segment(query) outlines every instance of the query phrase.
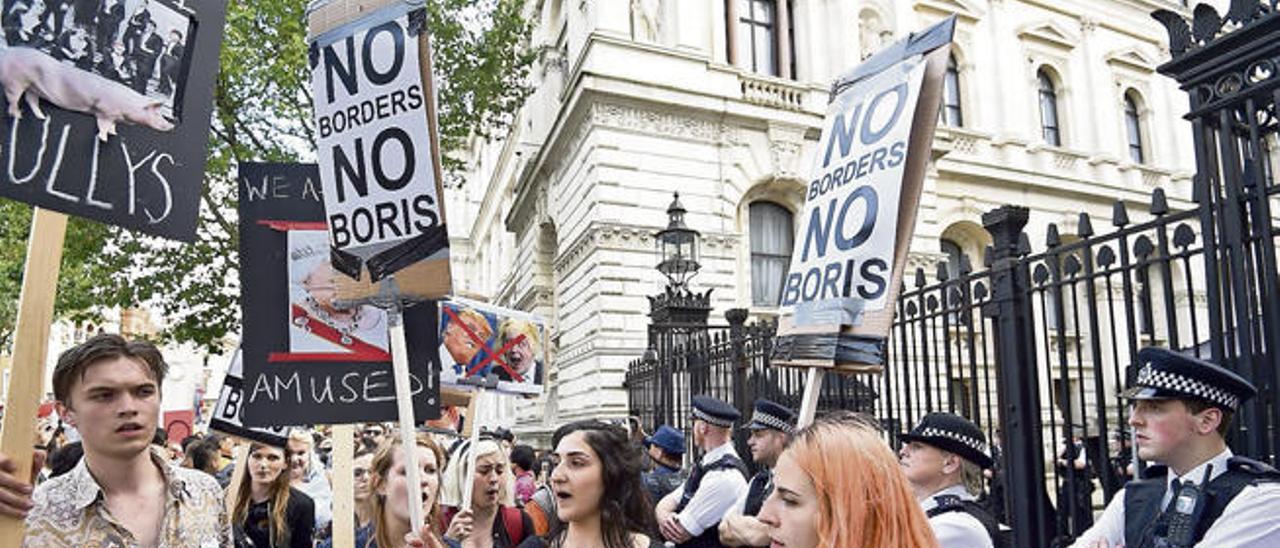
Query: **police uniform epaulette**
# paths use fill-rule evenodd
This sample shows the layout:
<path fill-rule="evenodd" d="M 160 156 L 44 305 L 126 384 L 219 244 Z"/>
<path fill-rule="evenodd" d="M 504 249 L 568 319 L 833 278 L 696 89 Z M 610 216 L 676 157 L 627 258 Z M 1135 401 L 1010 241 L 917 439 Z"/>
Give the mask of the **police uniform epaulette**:
<path fill-rule="evenodd" d="M 1257 476 L 1267 476 L 1280 477 L 1280 471 L 1266 463 L 1242 456 L 1232 456 L 1228 461 L 1228 470 L 1239 470 Z"/>
<path fill-rule="evenodd" d="M 938 495 L 933 498 L 936 504 L 935 508 L 942 512 L 960 508 L 963 508 L 962 500 L 957 495 Z"/>
<path fill-rule="evenodd" d="M 1166 465 L 1157 465 L 1149 465 L 1142 473 L 1142 479 L 1146 480 L 1155 479 L 1162 479 L 1168 474 L 1168 469 Z"/>

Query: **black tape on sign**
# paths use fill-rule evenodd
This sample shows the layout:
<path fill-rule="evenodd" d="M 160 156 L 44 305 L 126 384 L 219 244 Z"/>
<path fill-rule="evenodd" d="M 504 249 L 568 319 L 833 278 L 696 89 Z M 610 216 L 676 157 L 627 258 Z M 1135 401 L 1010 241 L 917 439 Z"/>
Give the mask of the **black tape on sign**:
<path fill-rule="evenodd" d="M 776 338 L 771 359 L 781 361 L 804 360 L 816 360 L 833 361 L 837 363 L 855 363 L 884 366 L 887 338 L 841 333 L 822 334 L 783 335 Z"/>
<path fill-rule="evenodd" d="M 441 249 L 446 248 L 448 244 L 447 232 L 444 226 L 438 225 L 429 228 L 421 234 L 375 255 L 369 259 L 365 263 L 369 270 L 371 281 L 376 282 L 396 272 L 428 257 Z"/>
<path fill-rule="evenodd" d="M 344 274 L 353 279 L 359 280 L 362 264 L 361 259 L 357 256 L 338 249 L 331 246 L 331 263 L 334 269 Z"/>

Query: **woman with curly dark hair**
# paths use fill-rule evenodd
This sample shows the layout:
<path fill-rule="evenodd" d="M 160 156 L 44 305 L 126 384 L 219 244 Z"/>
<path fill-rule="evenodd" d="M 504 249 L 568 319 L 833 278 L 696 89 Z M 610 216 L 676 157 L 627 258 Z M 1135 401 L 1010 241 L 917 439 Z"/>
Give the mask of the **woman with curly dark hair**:
<path fill-rule="evenodd" d="M 625 428 L 597 421 L 588 420 L 571 423 L 558 429 L 553 438 L 555 467 L 550 478 L 552 489 L 556 495 L 558 523 L 543 538 L 533 537 L 521 544 L 519 548 L 557 548 L 602 546 L 606 548 L 655 548 L 663 545 L 650 534 L 657 529 L 647 495 L 640 478 L 643 451 L 640 446 L 630 441 Z"/>

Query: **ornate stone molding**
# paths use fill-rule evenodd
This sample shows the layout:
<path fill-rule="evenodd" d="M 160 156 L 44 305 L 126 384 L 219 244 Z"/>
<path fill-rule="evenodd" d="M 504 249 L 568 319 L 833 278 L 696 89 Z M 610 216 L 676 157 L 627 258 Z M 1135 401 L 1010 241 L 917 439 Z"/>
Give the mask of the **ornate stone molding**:
<path fill-rule="evenodd" d="M 631 106 L 607 103 L 597 103 L 591 107 L 591 119 L 597 124 L 602 126 L 635 131 L 669 137 L 715 142 L 721 138 L 720 125 L 708 119 L 670 112 L 662 112 Z"/>
<path fill-rule="evenodd" d="M 652 253 L 654 248 L 654 234 L 660 229 L 653 227 L 607 223 L 592 223 L 584 232 L 574 239 L 554 261 L 554 269 L 558 276 L 574 269 L 591 254 L 598 250 L 628 251 Z M 727 233 L 703 233 L 701 238 L 704 257 L 729 258 L 741 241 L 741 235 Z"/>
<path fill-rule="evenodd" d="M 771 124 L 767 131 L 769 142 L 769 147 L 775 178 L 801 179 L 801 171 L 800 160 L 804 137 L 805 128 L 796 126 L 788 126 Z"/>

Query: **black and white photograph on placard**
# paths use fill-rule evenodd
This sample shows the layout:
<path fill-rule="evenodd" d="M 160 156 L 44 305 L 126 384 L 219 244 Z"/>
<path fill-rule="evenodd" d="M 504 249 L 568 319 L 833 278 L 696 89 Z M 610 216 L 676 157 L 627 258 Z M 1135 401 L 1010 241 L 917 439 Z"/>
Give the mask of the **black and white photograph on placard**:
<path fill-rule="evenodd" d="M 227 0 L 0 0 L 0 145 L 0 165 L 8 166 L 0 177 L 0 196 L 160 237 L 190 242 L 195 238 L 216 78 L 218 72 Z"/>
<path fill-rule="evenodd" d="M 185 86 L 189 51 L 196 28 L 188 10 L 167 0 L 4 0 L 1 22 L 5 47 L 0 50 L 0 73 L 12 115 L 18 99 L 23 97 L 35 111 L 38 97 L 65 109 L 99 115 L 100 130 L 122 120 L 111 120 L 111 110 L 123 108 L 123 120 L 165 131 L 181 118 L 181 97 Z M 90 99 L 94 96 L 117 104 L 99 108 Z"/>

